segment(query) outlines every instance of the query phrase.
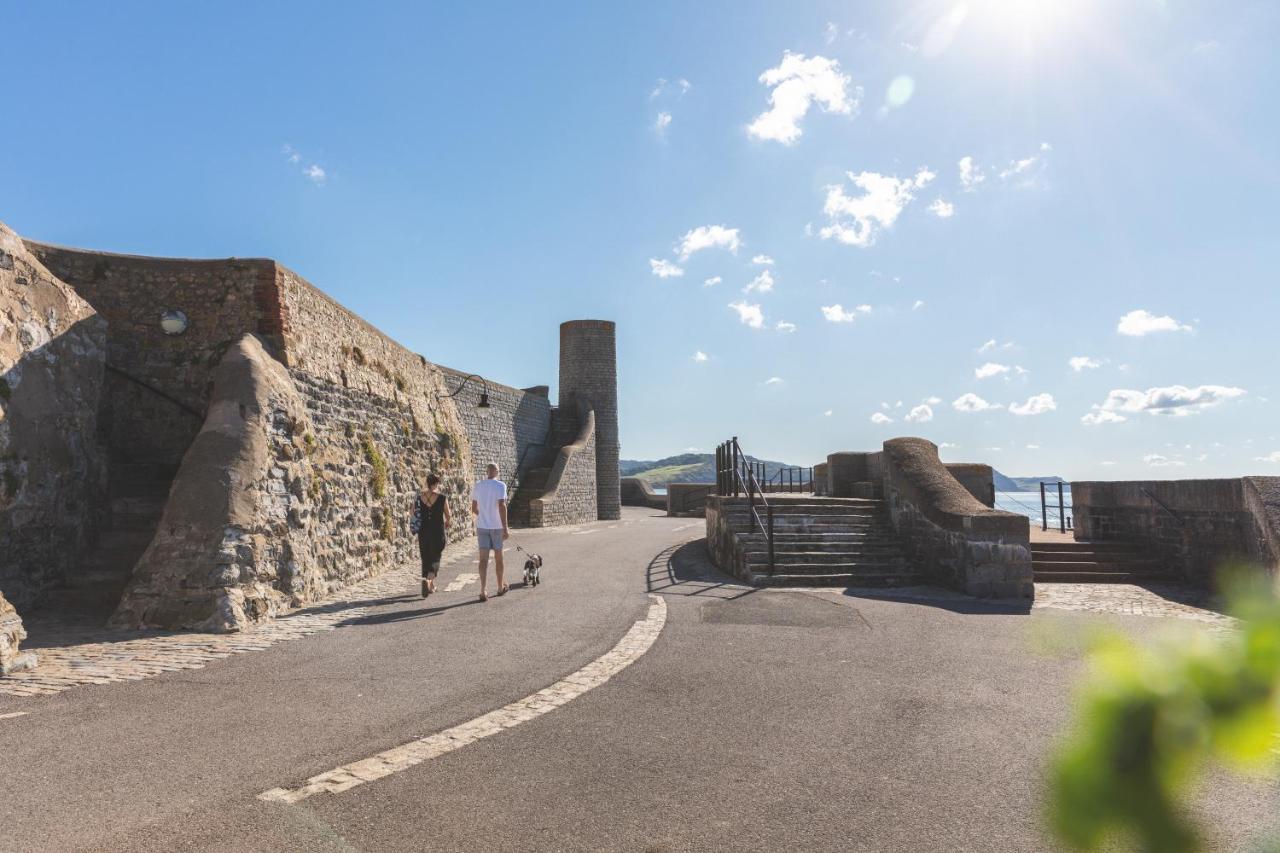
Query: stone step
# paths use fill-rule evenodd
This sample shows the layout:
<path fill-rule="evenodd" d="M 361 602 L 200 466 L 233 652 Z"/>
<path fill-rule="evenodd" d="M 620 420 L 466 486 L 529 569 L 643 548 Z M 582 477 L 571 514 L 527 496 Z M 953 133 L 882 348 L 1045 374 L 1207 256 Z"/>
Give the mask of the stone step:
<path fill-rule="evenodd" d="M 826 562 L 810 561 L 775 561 L 775 571 L 798 575 L 841 573 L 848 575 L 910 573 L 914 570 L 906 559 L 871 559 L 861 560 L 847 557 L 843 560 Z M 759 562 L 749 562 L 749 566 L 754 572 L 767 571 L 767 559 Z"/>
<path fill-rule="evenodd" d="M 816 550 L 782 549 L 775 545 L 774 556 L 776 562 L 809 562 L 880 561 L 903 560 L 905 556 L 898 547 L 868 548 L 829 550 Z M 743 555 L 748 562 L 762 562 L 768 560 L 768 550 L 746 550 Z"/>
<path fill-rule="evenodd" d="M 887 530 L 870 528 L 854 532 L 834 533 L 810 533 L 787 530 L 779 530 L 775 528 L 774 539 L 775 543 L 817 543 L 841 546 L 855 546 L 861 543 L 892 542 L 899 542 L 898 536 Z M 766 534 L 757 531 L 735 534 L 746 542 L 766 542 Z"/>
<path fill-rule="evenodd" d="M 789 566 L 786 571 L 777 571 L 771 575 L 766 572 L 753 572 L 751 581 L 755 586 L 776 587 L 812 587 L 816 586 L 891 587 L 914 586 L 924 583 L 924 579 L 918 573 L 894 571 L 879 573 L 866 573 L 855 575 L 835 572 L 819 574 L 795 574 Z"/>
<path fill-rule="evenodd" d="M 771 494 L 767 496 L 768 503 L 775 506 L 804 507 L 849 507 L 864 506 L 879 507 L 883 505 L 883 501 L 878 499 L 858 498 L 826 498 L 807 495 L 791 497 L 784 494 Z M 721 505 L 728 507 L 747 504 L 747 498 L 743 497 L 736 498 L 721 498 Z"/>
<path fill-rule="evenodd" d="M 1065 552 L 1088 551 L 1106 551 L 1144 553 L 1150 550 L 1145 546 L 1136 543 L 1110 542 L 1087 542 L 1073 541 L 1071 542 L 1034 542 L 1029 546 L 1033 552 Z"/>
<path fill-rule="evenodd" d="M 775 519 L 813 518 L 818 519 L 873 518 L 883 517 L 883 512 L 875 507 L 838 509 L 823 507 L 822 508 L 790 509 L 774 508 L 773 513 Z M 768 513 L 766 508 L 759 506 L 754 508 L 743 506 L 730 508 L 723 511 L 726 518 L 752 517 L 756 513 L 762 518 L 767 517 Z"/>
<path fill-rule="evenodd" d="M 1039 583 L 1143 583 L 1168 579 L 1167 576 L 1143 573 L 1134 573 L 1119 571 L 1071 571 L 1034 569 L 1033 574 L 1034 582 Z"/>
<path fill-rule="evenodd" d="M 826 553 L 865 553 L 891 551 L 896 553 L 901 551 L 901 544 L 894 539 L 885 538 L 852 542 L 796 541 L 774 541 L 775 553 L 817 552 Z M 753 540 L 742 542 L 742 546 L 746 552 L 766 552 L 769 544 L 761 534 Z"/>
<path fill-rule="evenodd" d="M 1034 571 L 1097 572 L 1116 572 L 1130 574 L 1141 574 L 1150 575 L 1163 573 L 1160 564 L 1155 562 L 1079 560 L 1065 560 L 1045 561 L 1033 559 L 1032 566 Z"/>

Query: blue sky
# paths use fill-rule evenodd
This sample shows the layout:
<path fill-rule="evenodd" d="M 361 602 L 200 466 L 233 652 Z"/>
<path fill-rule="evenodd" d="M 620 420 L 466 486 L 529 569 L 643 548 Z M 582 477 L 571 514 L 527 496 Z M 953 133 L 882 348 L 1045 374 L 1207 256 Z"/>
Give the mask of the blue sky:
<path fill-rule="evenodd" d="M 1114 479 L 1280 474 L 1276 357 L 1280 85 L 1278 5 L 1144 0 L 911 0 L 896 3 L 484 4 L 164 3 L 11 3 L 0 73 L 9 86 L 6 131 L 0 139 L 0 218 L 25 236 L 72 245 L 163 256 L 274 256 L 427 358 L 519 386 L 555 380 L 559 320 L 606 317 L 619 323 L 623 457 L 654 458 L 739 435 L 750 453 L 802 463 L 910 433 L 939 442 L 947 460 L 988 461 L 1007 473 Z"/>

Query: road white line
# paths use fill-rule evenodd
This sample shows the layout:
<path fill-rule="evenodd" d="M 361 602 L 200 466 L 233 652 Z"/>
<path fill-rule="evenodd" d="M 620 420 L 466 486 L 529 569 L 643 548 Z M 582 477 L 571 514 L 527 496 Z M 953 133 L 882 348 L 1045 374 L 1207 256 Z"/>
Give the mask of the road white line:
<path fill-rule="evenodd" d="M 29 713 L 21 710 L 20 712 L 13 712 L 2 714 L 0 714 L 0 720 L 9 719 L 23 716 Z"/>
<path fill-rule="evenodd" d="M 453 592 L 460 591 L 468 585 L 474 583 L 479 583 L 479 573 L 461 573 L 444 588 L 444 592 Z"/>
<path fill-rule="evenodd" d="M 260 800 L 293 804 L 319 793 L 338 793 L 401 771 L 538 717 L 601 685 L 645 654 L 657 639 L 665 623 L 666 605 L 662 597 L 649 594 L 650 606 L 646 616 L 636 622 L 610 651 L 586 666 L 546 688 L 501 708 L 451 728 L 309 778 L 305 784 L 295 789 L 274 788 L 257 795 Z"/>
<path fill-rule="evenodd" d="M 585 535 L 592 534 L 598 532 L 598 529 L 588 529 L 574 532 L 570 535 Z"/>

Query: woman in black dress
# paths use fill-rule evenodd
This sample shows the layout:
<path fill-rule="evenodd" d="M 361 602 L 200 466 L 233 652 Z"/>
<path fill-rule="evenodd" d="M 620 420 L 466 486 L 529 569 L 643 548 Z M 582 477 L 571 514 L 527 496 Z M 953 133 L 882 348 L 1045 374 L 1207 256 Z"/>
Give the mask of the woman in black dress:
<path fill-rule="evenodd" d="M 451 515 L 447 501 L 439 490 L 440 478 L 434 474 L 429 474 L 426 481 L 426 489 L 416 497 L 411 531 L 417 535 L 422 563 L 422 598 L 426 597 L 435 591 L 435 579 L 438 572 L 441 556 L 446 544 L 446 531 L 451 520 Z"/>

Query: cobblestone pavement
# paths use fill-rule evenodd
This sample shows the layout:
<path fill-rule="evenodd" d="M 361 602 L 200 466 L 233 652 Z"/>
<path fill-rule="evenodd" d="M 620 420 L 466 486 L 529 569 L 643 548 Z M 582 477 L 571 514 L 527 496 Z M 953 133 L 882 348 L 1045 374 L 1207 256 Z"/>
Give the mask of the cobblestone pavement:
<path fill-rule="evenodd" d="M 1055 583 L 1036 585 L 1034 607 L 1092 612 L 1117 615 L 1177 618 L 1203 622 L 1221 628 L 1232 628 L 1237 621 L 1213 609 L 1210 595 L 1191 589 L 1174 585 L 1086 584 Z"/>
<path fill-rule="evenodd" d="M 121 631 L 48 619 L 35 621 L 30 627 L 31 639 L 23 647 L 38 654 L 37 668 L 0 678 L 0 694 L 19 696 L 51 695 L 85 684 L 107 684 L 145 679 L 173 671 L 202 668 L 209 663 L 236 654 L 261 650 L 286 641 L 334 629 L 365 616 L 370 608 L 394 596 L 419 592 L 420 573 L 416 567 L 398 569 L 352 585 L 327 601 L 291 612 L 263 625 L 240 633 L 222 634 L 188 632 Z M 470 559 L 470 549 L 454 549 L 445 562 L 450 565 Z"/>

